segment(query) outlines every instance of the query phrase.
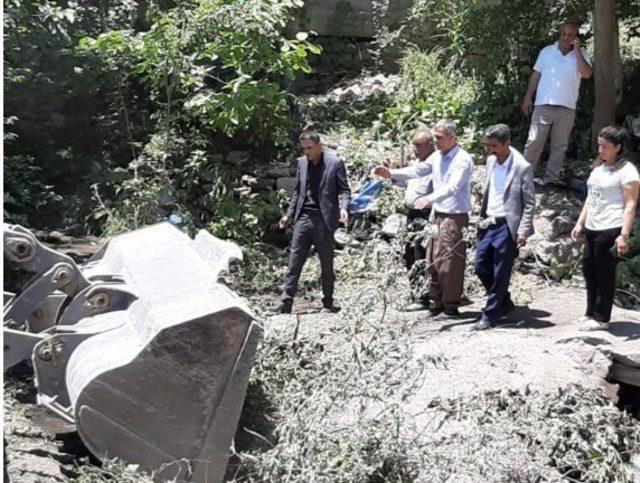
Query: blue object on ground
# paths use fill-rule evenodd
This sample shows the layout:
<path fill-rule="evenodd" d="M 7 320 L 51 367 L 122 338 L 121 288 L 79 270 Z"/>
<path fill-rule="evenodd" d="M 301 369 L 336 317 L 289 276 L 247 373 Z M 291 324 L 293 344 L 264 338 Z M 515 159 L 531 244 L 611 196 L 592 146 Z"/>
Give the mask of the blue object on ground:
<path fill-rule="evenodd" d="M 368 181 L 360 192 L 349 204 L 349 212 L 353 214 L 362 213 L 368 210 L 373 201 L 378 196 L 382 189 L 383 185 L 382 180 Z"/>
<path fill-rule="evenodd" d="M 168 221 L 172 224 L 178 226 L 180 226 L 182 223 L 182 218 L 179 214 L 173 213 L 168 217 Z"/>

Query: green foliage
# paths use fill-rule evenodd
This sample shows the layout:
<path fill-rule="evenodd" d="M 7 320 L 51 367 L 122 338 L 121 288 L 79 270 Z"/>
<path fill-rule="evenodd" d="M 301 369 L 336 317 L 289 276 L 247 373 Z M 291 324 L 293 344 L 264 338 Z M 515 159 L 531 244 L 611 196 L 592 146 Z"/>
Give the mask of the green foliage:
<path fill-rule="evenodd" d="M 129 164 L 129 170 L 118 170 L 110 183 L 104 183 L 114 192 L 115 200 L 112 207 L 108 206 L 109 200 L 103 201 L 98 192 L 98 185 L 94 186 L 96 199 L 100 202 L 100 206 L 94 213 L 95 219 L 107 215 L 105 227 L 106 234 L 112 235 L 163 220 L 167 214 L 161 209 L 162 199 L 168 197 L 172 184 L 170 177 L 171 167 L 179 151 L 180 143 L 173 139 L 169 141 L 163 136 L 154 136 L 145 147 L 140 156 Z"/>
<path fill-rule="evenodd" d="M 52 190 L 52 186 L 44 184 L 40 179 L 41 168 L 35 164 L 32 157 L 25 155 L 12 155 L 4 157 L 4 180 L 3 207 L 4 221 L 24 225 L 29 225 L 29 216 L 39 211 L 47 204 L 61 201 L 61 197 Z M 17 140 L 16 134 L 6 131 L 17 120 L 14 116 L 4 119 L 5 127 L 4 140 L 6 146 Z"/>
<path fill-rule="evenodd" d="M 479 85 L 473 76 L 462 73 L 451 60 L 445 60 L 443 50 L 435 50 L 428 54 L 415 49 L 408 49 L 401 61 L 400 73 L 401 79 L 399 88 L 393 98 L 392 105 L 381 117 L 380 129 L 390 129 L 392 133 L 400 134 L 412 130 L 421 125 L 433 126 L 440 119 L 452 119 L 458 122 L 460 129 L 468 128 L 472 134 L 477 130 L 476 123 L 477 100 L 479 93 Z"/>
<path fill-rule="evenodd" d="M 308 34 L 300 32 L 292 40 L 284 37 L 283 32 L 293 9 L 302 5 L 299 0 L 271 1 L 182 0 L 166 11 L 154 6 L 146 13 L 151 28 L 141 32 L 123 30 L 107 32 L 94 39 L 86 38 L 80 42 L 80 51 L 103 59 L 108 69 L 121 69 L 144 84 L 161 125 L 167 132 L 177 123 L 195 123 L 201 128 L 230 136 L 243 135 L 256 145 L 285 142 L 287 133 L 287 94 L 279 85 L 284 81 L 293 79 L 297 72 L 309 72 L 308 56 L 321 51 L 308 40 Z"/>
<path fill-rule="evenodd" d="M 481 134 L 478 121 L 480 84 L 473 75 L 460 70 L 452 60 L 447 58 L 444 49 L 436 49 L 428 53 L 415 48 L 407 48 L 400 62 L 398 86 L 391 94 L 381 95 L 359 102 L 352 102 L 347 105 L 333 106 L 329 109 L 321 110 L 314 101 L 310 106 L 315 120 L 319 120 L 331 129 L 331 139 L 340 138 L 340 145 L 348 147 L 349 153 L 343 153 L 350 165 L 359 171 L 387 157 L 395 145 L 401 142 L 407 147 L 415 129 L 426 126 L 432 126 L 441 119 L 453 119 L 459 127 L 458 138 L 467 149 L 479 148 Z M 412 155 L 406 151 L 407 158 Z"/>
<path fill-rule="evenodd" d="M 35 165 L 33 158 L 19 155 L 4 157 L 4 182 L 3 205 L 5 221 L 23 225 L 29 225 L 29 216 L 35 213 L 49 203 L 61 201 L 61 197 L 55 193 L 50 185 L 46 185 L 39 180 L 39 171 L 42 169 Z"/>
<path fill-rule="evenodd" d="M 111 235 L 165 220 L 170 213 L 179 214 L 186 228 L 193 232 L 196 228 L 204 226 L 221 238 L 230 238 L 242 243 L 248 243 L 261 239 L 270 223 L 274 226 L 281 213 L 282 197 L 278 191 L 268 191 L 263 197 L 251 192 L 250 188 L 243 186 L 238 172 L 231 166 L 214 160 L 205 150 L 195 148 L 209 145 L 206 140 L 193 134 L 187 139 L 173 132 L 168 140 L 163 134 L 154 135 L 145 146 L 140 156 L 129 164 L 128 169 L 115 172 L 106 188 L 114 193 L 115 201 L 103 200 L 95 187 L 95 196 L 99 206 L 94 212 L 94 218 L 105 218 L 105 232 Z"/>
<path fill-rule="evenodd" d="M 554 259 L 549 266 L 549 274 L 554 281 L 560 281 L 571 276 L 572 269 L 572 265 L 568 263 L 561 263 Z"/>
<path fill-rule="evenodd" d="M 27 160 L 33 167 L 18 174 L 26 191 L 40 183 L 64 195 L 64 210 L 58 206 L 53 226 L 65 223 L 62 211 L 75 225 L 87 215 L 91 195 L 99 205 L 86 221 L 85 230 L 100 231 L 100 224 L 107 220 L 107 232 L 116 232 L 165 217 L 157 198 L 175 197 L 175 209 L 184 213 L 189 222 L 201 226 L 211 221 L 198 204 L 206 183 L 197 177 L 198 158 L 209 160 L 214 152 L 221 152 L 220 141 L 263 151 L 288 139 L 290 96 L 284 88 L 299 72 L 309 72 L 308 58 L 320 51 L 303 32 L 290 39 L 283 34 L 293 10 L 301 5 L 300 0 L 267 1 L 185 0 L 148 5 L 132 1 L 59 4 L 51 0 L 5 1 L 5 113 L 18 118 L 15 129 L 20 141 L 10 145 L 5 154 Z M 22 209 L 22 200 L 11 186 L 8 199 L 10 210 Z M 160 150 L 172 156 L 167 165 Z M 159 148 L 159 132 L 165 139 Z"/>
<path fill-rule="evenodd" d="M 262 239 L 270 223 L 274 227 L 281 213 L 282 199 L 281 194 L 275 191 L 270 191 L 265 195 L 260 197 L 254 196 L 245 197 L 238 199 L 230 189 L 233 185 L 225 173 L 218 177 L 211 194 L 215 200 L 216 207 L 213 217 L 214 221 L 208 225 L 209 230 L 218 237 L 232 239 L 244 243 L 248 243 Z"/>
<path fill-rule="evenodd" d="M 243 259 L 241 263 L 232 265 L 230 269 L 231 273 L 231 285 L 235 288 L 237 287 L 241 293 L 245 290 L 253 292 L 271 292 L 278 291 L 287 271 L 288 258 L 286 251 L 265 243 L 254 242 L 243 246 Z"/>
<path fill-rule="evenodd" d="M 616 275 L 616 285 L 618 289 L 617 294 L 620 302 L 626 306 L 636 307 L 640 306 L 640 234 L 636 226 L 635 234 L 630 239 L 630 249 L 623 260 L 618 265 Z"/>
<path fill-rule="evenodd" d="M 308 34 L 300 31 L 292 40 L 284 36 L 284 28 L 290 20 L 294 8 L 301 6 L 300 0 L 269 1 L 182 0 L 165 9 L 153 4 L 147 12 L 148 27 L 143 30 L 111 30 L 93 38 L 87 37 L 81 40 L 77 51 L 123 85 L 140 85 L 144 93 L 153 125 L 150 141 L 141 142 L 145 137 L 131 138 L 131 145 L 141 149 L 127 168 L 128 179 L 105 184 L 109 194 L 118 198 L 114 208 L 100 207 L 98 216 L 108 214 L 108 230 L 121 230 L 165 219 L 169 211 L 180 212 L 188 227 L 206 226 L 218 236 L 246 242 L 262 237 L 267 223 L 277 218 L 280 202 L 278 193 L 270 192 L 260 199 L 242 189 L 238 169 L 218 162 L 218 142 L 242 142 L 243 149 L 251 148 L 264 150 L 287 141 L 290 127 L 288 117 L 290 95 L 281 87 L 299 72 L 309 72 L 308 57 L 321 51 L 308 40 Z"/>
<path fill-rule="evenodd" d="M 136 21 L 138 4 L 134 1 L 112 2 L 58 2 L 51 0 L 9 0 L 4 3 L 4 107 L 6 116 L 15 119 L 11 129 L 18 137 L 15 141 L 5 144 L 5 156 L 16 158 L 15 164 L 34 168 L 22 172 L 21 190 L 26 191 L 40 184 L 49 188 L 44 189 L 37 211 L 30 208 L 28 200 L 16 199 L 10 210 L 28 213 L 22 221 L 33 226 L 59 226 L 68 221 L 64 217 L 72 212 L 82 216 L 88 212 L 90 193 L 89 186 L 100 179 L 113 166 L 112 161 L 129 150 L 118 122 L 120 106 L 116 112 L 107 112 L 104 105 L 106 96 L 96 94 L 103 80 L 85 69 L 83 61 L 74 55 L 73 49 L 79 38 L 111 28 L 122 28 Z M 63 198 L 46 196 L 52 190 Z"/>
<path fill-rule="evenodd" d="M 527 0 L 517 0 L 506 2 L 480 2 L 476 0 L 415 0 L 412 15 L 408 21 L 407 33 L 414 32 L 426 23 L 435 27 L 430 39 L 443 47 L 452 64 L 475 76 L 480 84 L 478 101 L 479 117 L 483 125 L 504 122 L 513 128 L 516 142 L 523 141 L 528 124 L 520 112 L 519 104 L 523 95 L 537 55 L 541 48 L 557 39 L 559 27 L 563 21 L 585 22 L 593 4 L 588 0 L 566 0 L 544 4 Z M 583 38 L 583 43 L 591 37 L 588 32 Z M 578 116 L 588 113 L 579 108 Z"/>

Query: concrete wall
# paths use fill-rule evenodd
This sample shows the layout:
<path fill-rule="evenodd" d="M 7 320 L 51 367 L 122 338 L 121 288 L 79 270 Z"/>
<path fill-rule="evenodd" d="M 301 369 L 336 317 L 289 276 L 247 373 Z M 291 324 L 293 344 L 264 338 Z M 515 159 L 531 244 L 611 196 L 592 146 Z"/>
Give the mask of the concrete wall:
<path fill-rule="evenodd" d="M 307 0 L 299 15 L 297 21 L 290 27 L 295 30 L 313 30 L 320 36 L 330 36 L 358 38 L 373 38 L 377 36 L 377 30 L 380 25 L 380 20 L 374 22 L 374 17 L 382 20 L 383 24 L 394 26 L 404 19 L 413 3 L 413 0 L 380 0 L 376 1 L 370 0 Z"/>

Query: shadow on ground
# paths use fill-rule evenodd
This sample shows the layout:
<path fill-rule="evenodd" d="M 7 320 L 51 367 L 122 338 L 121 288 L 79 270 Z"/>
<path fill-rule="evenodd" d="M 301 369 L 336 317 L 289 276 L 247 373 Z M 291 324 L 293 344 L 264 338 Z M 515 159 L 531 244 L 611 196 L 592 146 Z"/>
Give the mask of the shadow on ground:
<path fill-rule="evenodd" d="M 512 310 L 500 325 L 503 328 L 528 329 L 542 329 L 552 327 L 555 325 L 547 319 L 551 316 L 551 313 L 547 311 L 536 309 L 532 309 L 522 306 L 518 306 Z"/>
<path fill-rule="evenodd" d="M 609 326 L 608 332 L 617 337 L 625 338 L 625 340 L 629 341 L 636 340 L 640 339 L 640 323 L 628 321 L 612 321 Z"/>
<path fill-rule="evenodd" d="M 546 319 L 552 314 L 546 311 L 519 306 L 514 309 L 504 318 L 499 321 L 497 326 L 501 328 L 520 329 L 542 329 L 552 327 L 556 325 Z M 461 313 L 459 318 L 454 322 L 443 325 L 438 332 L 446 331 L 458 326 L 474 323 L 481 317 L 482 313 L 479 311 L 466 311 Z"/>

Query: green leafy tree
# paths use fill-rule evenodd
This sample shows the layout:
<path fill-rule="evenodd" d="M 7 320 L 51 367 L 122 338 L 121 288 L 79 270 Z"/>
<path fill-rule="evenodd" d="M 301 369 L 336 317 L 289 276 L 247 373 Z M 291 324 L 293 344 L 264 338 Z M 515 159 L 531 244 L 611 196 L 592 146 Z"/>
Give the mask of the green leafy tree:
<path fill-rule="evenodd" d="M 395 136 L 412 131 L 420 125 L 433 126 L 439 119 L 452 119 L 457 121 L 461 130 L 465 130 L 466 136 L 465 142 L 472 143 L 478 140 L 477 117 L 479 90 L 479 82 L 472 76 L 466 75 L 457 68 L 453 60 L 446 60 L 443 49 L 437 49 L 428 54 L 414 48 L 409 48 L 405 52 L 400 64 L 400 85 L 392 97 L 392 104 L 381 116 L 380 128 L 386 128 Z"/>
<path fill-rule="evenodd" d="M 110 112 L 108 98 L 99 94 L 104 79 L 85 69 L 84 61 L 74 54 L 74 48 L 79 39 L 108 29 L 132 26 L 138 19 L 138 3 L 133 1 L 57 2 L 53 0 L 8 0 L 3 4 L 4 42 L 4 107 L 6 119 L 10 119 L 11 139 L 5 139 L 5 168 L 11 168 L 4 181 L 5 193 L 11 193 L 11 202 L 5 205 L 5 216 L 19 216 L 22 223 L 39 227 L 75 224 L 87 210 L 91 183 L 101 180 L 129 149 L 126 140 L 122 141 L 119 109 Z M 46 195 L 55 192 L 56 196 Z"/>
<path fill-rule="evenodd" d="M 199 1 L 180 1 L 172 8 L 164 10 L 154 6 L 146 13 L 150 27 L 144 31 L 116 30 L 104 33 L 96 38 L 84 38 L 80 44 L 81 51 L 97 55 L 109 70 L 119 69 L 142 83 L 154 108 L 154 115 L 166 133 L 179 124 L 195 124 L 200 128 L 229 136 L 244 134 L 250 144 L 284 143 L 287 136 L 287 92 L 281 87 L 284 81 L 293 80 L 297 72 L 309 72 L 308 54 L 317 54 L 321 51 L 309 41 L 307 33 L 298 33 L 294 39 L 287 39 L 283 33 L 293 8 L 302 6 L 302 1 L 203 0 Z"/>
<path fill-rule="evenodd" d="M 233 146 L 235 142 L 265 156 L 273 147 L 287 143 L 290 128 L 288 115 L 292 98 L 284 87 L 299 73 L 310 72 L 308 56 L 320 53 L 320 49 L 309 41 L 308 33 L 300 32 L 290 39 L 283 33 L 295 9 L 303 4 L 298 0 L 208 0 L 192 1 L 182 0 L 167 8 L 152 6 L 146 14 L 148 25 L 144 30 L 114 30 L 80 40 L 78 52 L 94 65 L 122 83 L 138 85 L 146 98 L 153 126 L 150 140 L 136 139 L 133 144 L 140 147 L 140 153 L 128 166 L 129 178 L 99 188 L 117 194 L 115 204 L 101 198 L 97 215 L 106 214 L 111 220 L 108 225 L 109 231 L 118 231 L 157 221 L 164 217 L 161 198 L 169 198 L 171 209 L 181 211 L 193 226 L 208 226 L 217 234 L 247 241 L 260 237 L 264 230 L 264 218 L 274 214 L 279 202 L 275 193 L 262 200 L 238 195 L 240 173 L 232 166 L 221 163 L 218 155 L 220 142 Z"/>

